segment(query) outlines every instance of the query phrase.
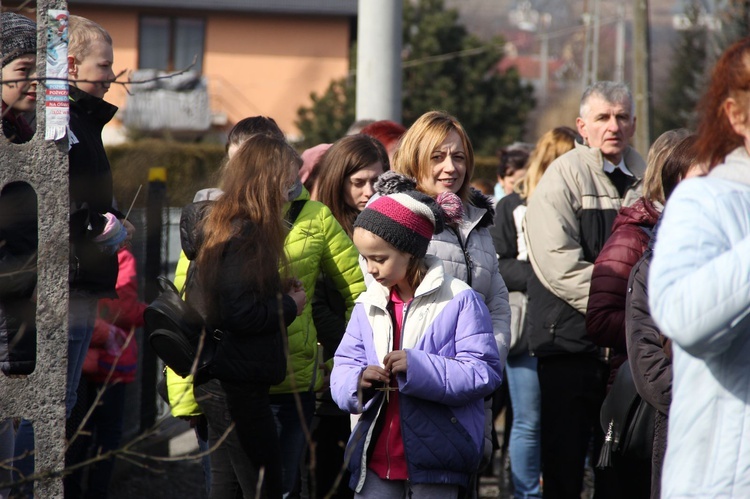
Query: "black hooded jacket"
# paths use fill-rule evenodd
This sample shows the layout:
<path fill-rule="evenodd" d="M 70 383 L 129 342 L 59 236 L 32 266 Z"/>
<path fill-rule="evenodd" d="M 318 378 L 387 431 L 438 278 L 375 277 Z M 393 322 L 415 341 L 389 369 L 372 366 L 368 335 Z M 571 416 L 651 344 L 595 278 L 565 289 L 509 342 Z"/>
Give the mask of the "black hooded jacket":
<path fill-rule="evenodd" d="M 189 269 L 186 285 L 186 300 L 204 316 L 210 330 L 219 329 L 222 337 L 209 375 L 223 381 L 250 382 L 271 385 L 280 383 L 286 376 L 286 328 L 295 320 L 297 311 L 296 302 L 286 293 L 266 299 L 258 299 L 257 293 L 243 282 L 241 270 L 245 264 L 245 256 L 239 251 L 242 238 L 252 238 L 255 230 L 251 222 L 241 222 L 237 235 L 226 244 L 219 266 L 218 279 L 213 294 L 219 309 L 209 309 L 200 274 L 194 263 L 203 242 L 203 234 L 199 223 L 207 214 L 213 201 L 201 201 L 184 207 L 180 225 L 182 248 L 193 268 Z"/>
<path fill-rule="evenodd" d="M 69 153 L 71 213 L 70 234 L 72 244 L 71 253 L 71 290 L 85 291 L 100 297 L 116 298 L 115 288 L 118 271 L 117 255 L 104 254 L 92 240 L 103 231 L 106 222 L 104 214 L 110 212 L 123 219 L 123 215 L 112 207 L 113 190 L 110 166 L 101 138 L 103 128 L 115 115 L 117 108 L 101 99 L 88 94 L 74 87 L 70 87 L 70 139 L 71 145 Z"/>

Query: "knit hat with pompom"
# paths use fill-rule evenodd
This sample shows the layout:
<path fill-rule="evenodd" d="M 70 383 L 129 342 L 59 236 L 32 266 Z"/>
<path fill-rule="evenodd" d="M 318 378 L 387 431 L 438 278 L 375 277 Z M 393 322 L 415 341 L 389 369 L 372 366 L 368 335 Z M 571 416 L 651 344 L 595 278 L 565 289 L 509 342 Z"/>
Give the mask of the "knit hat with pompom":
<path fill-rule="evenodd" d="M 381 196 L 370 203 L 357 217 L 353 227 L 364 229 L 380 237 L 397 249 L 420 258 L 424 257 L 433 234 L 441 233 L 446 223 L 455 223 L 461 220 L 463 206 L 459 197 L 451 192 L 442 193 L 434 199 L 423 193 L 413 190 L 407 190 Z"/>

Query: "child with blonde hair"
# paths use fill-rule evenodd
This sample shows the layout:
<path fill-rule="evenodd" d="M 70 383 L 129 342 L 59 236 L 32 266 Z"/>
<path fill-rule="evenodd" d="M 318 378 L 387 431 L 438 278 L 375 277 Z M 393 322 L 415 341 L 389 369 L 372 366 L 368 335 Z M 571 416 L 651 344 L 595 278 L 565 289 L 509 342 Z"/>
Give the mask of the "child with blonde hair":
<path fill-rule="evenodd" d="M 67 380 L 66 395 L 67 437 L 71 438 L 83 418 L 83 414 L 74 414 L 83 364 L 93 333 L 98 300 L 102 298 L 118 298 L 115 289 L 118 275 L 118 261 L 117 252 L 132 236 L 134 228 L 113 205 L 113 188 L 111 170 L 101 137 L 103 128 L 115 115 L 117 108 L 103 99 L 115 77 L 112 68 L 113 60 L 112 39 L 105 29 L 93 21 L 77 16 L 70 16 L 69 27 L 68 69 L 70 118 L 68 134 L 69 142 L 69 185 L 71 206 L 70 229 L 71 257 Z M 76 497 L 69 476 L 65 481 L 66 497 Z M 74 453 L 70 453 L 66 461 L 70 461 Z"/>

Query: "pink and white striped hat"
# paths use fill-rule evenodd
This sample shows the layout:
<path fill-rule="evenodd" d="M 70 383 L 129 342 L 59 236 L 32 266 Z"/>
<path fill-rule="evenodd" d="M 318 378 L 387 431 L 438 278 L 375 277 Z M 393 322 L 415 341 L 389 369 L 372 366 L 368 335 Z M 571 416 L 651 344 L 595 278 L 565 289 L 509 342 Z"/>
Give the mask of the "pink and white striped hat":
<path fill-rule="evenodd" d="M 454 193 L 444 193 L 439 196 L 437 201 L 426 194 L 413 190 L 408 190 L 379 197 L 370 203 L 359 215 L 354 223 L 354 227 L 362 228 L 380 237 L 401 251 L 414 255 L 419 258 L 424 257 L 433 234 L 440 233 L 443 229 L 446 215 L 443 204 L 460 205 L 460 200 Z"/>

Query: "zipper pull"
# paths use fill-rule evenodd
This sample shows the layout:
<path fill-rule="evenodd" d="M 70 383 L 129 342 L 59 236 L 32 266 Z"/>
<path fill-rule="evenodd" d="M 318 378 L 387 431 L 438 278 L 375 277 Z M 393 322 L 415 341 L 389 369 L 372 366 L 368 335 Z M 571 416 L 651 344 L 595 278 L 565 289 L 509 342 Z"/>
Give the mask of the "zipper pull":
<path fill-rule="evenodd" d="M 474 263 L 472 258 L 468 250 L 464 249 L 464 254 L 467 266 L 470 274 L 474 266 Z"/>

